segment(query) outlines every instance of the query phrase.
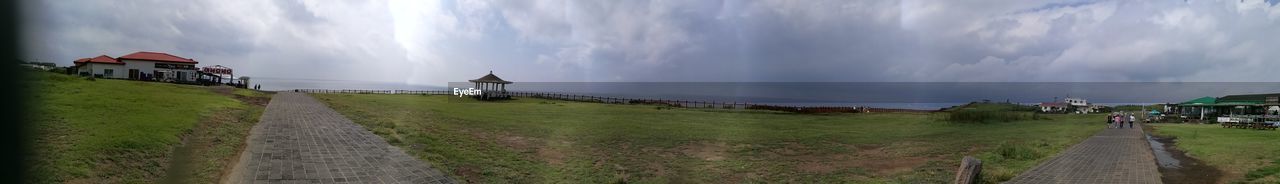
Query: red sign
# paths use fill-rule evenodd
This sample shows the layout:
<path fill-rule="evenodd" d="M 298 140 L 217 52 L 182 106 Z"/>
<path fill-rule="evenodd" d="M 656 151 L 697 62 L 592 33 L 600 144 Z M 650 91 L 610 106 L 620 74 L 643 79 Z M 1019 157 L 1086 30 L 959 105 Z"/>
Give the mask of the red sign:
<path fill-rule="evenodd" d="M 202 66 L 201 71 L 205 73 L 217 74 L 232 75 L 232 70 L 233 69 L 218 65 L 207 67 L 203 67 Z"/>

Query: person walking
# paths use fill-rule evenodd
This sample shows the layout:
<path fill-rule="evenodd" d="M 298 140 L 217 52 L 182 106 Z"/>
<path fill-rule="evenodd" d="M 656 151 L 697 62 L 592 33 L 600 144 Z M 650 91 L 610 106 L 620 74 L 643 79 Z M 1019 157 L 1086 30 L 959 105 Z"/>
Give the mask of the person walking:
<path fill-rule="evenodd" d="M 1134 115 L 1130 114 L 1129 116 L 1129 120 L 1128 125 L 1129 123 L 1129 128 L 1133 128 L 1134 121 L 1136 121 L 1136 117 Z"/>
<path fill-rule="evenodd" d="M 1113 128 L 1114 124 L 1114 120 L 1115 115 L 1114 114 L 1106 116 L 1107 126 L 1109 128 Z"/>
<path fill-rule="evenodd" d="M 1121 117 L 1120 119 L 1120 115 L 1116 115 L 1112 117 L 1114 122 L 1115 128 L 1122 128 L 1121 124 L 1123 123 Z"/>
<path fill-rule="evenodd" d="M 1124 128 L 1124 125 L 1127 119 L 1124 114 L 1120 114 L 1118 118 L 1120 120 L 1119 125 L 1118 123 L 1119 128 Z"/>

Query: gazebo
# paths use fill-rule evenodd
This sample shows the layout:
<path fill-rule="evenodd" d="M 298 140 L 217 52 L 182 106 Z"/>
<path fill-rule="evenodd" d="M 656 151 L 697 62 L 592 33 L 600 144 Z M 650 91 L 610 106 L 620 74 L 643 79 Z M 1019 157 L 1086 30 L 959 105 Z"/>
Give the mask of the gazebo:
<path fill-rule="evenodd" d="M 468 80 L 475 84 L 475 88 L 479 89 L 482 91 L 481 95 L 474 96 L 479 99 L 488 100 L 509 99 L 510 97 L 505 89 L 505 85 L 513 83 L 513 82 L 504 80 L 494 75 L 491 70 L 488 74 L 478 79 Z"/>

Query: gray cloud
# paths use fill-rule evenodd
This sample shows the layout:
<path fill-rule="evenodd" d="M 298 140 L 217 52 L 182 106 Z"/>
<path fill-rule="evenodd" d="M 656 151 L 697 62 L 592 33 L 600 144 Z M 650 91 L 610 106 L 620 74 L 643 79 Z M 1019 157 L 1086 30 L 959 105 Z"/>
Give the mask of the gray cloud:
<path fill-rule="evenodd" d="M 473 78 L 490 70 L 516 81 L 1276 81 L 1280 78 L 1268 77 L 1277 64 L 1279 39 L 1267 34 L 1279 29 L 1280 9 L 1273 1 L 1251 0 L 1195 1 L 1016 1 L 963 2 L 951 1 L 788 1 L 782 0 L 748 1 L 729 0 L 715 1 L 570 1 L 457 0 L 451 1 L 380 1 L 362 2 L 294 1 L 235 2 L 215 1 L 30 1 L 26 27 L 36 58 L 69 64 L 72 59 L 100 54 L 118 55 L 140 50 L 164 51 L 195 58 L 207 64 L 236 66 L 248 75 L 288 78 L 349 79 L 437 85 Z"/>

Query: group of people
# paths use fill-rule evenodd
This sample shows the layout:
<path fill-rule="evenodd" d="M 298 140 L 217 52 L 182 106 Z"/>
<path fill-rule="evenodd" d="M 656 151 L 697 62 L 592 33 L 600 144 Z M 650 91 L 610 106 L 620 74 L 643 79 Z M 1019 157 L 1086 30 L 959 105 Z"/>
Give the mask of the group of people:
<path fill-rule="evenodd" d="M 1133 125 L 1136 120 L 1136 116 L 1131 113 L 1113 113 L 1107 117 L 1109 128 L 1124 128 L 1124 124 L 1128 122 L 1128 128 L 1133 128 Z"/>

